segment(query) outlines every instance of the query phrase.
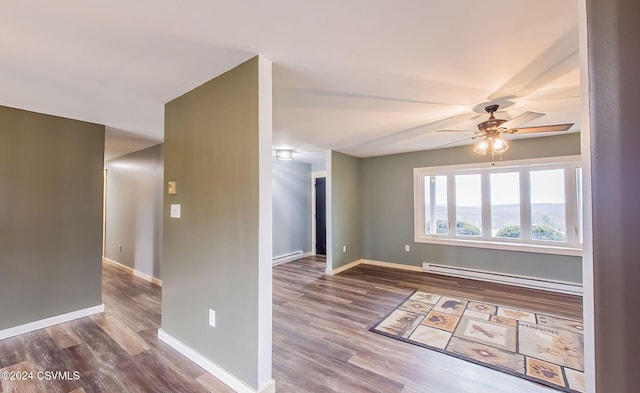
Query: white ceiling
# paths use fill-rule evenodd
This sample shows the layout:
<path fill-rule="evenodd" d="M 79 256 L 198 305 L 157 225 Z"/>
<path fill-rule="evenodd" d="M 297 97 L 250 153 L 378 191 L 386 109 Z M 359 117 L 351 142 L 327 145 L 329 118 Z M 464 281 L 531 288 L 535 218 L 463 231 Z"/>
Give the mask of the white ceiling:
<path fill-rule="evenodd" d="M 293 148 L 302 153 L 334 149 L 361 157 L 434 148 L 462 139 L 464 134 L 434 132 L 443 129 L 473 130 L 486 116 L 468 120 L 490 100 L 514 103 L 498 117 L 509 119 L 527 110 L 548 114 L 525 126 L 579 122 L 577 11 L 575 0 L 467 0 L 445 1 L 417 0 L 326 0 L 318 3 L 295 0 L 250 1 L 246 0 L 132 0 L 90 1 L 10 0 L 0 3 L 0 104 L 99 123 L 107 125 L 107 157 L 113 157 L 163 141 L 163 108 L 165 103 L 259 53 L 274 62 L 274 148 Z M 571 131 L 579 131 L 577 123 Z"/>

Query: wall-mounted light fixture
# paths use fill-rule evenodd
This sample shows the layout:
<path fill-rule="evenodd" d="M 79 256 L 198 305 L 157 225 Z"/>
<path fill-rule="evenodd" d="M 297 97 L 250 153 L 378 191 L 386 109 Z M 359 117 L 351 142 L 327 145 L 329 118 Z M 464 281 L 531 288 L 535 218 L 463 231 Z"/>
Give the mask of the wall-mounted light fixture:
<path fill-rule="evenodd" d="M 284 149 L 280 149 L 276 150 L 276 158 L 280 160 L 293 160 L 293 152 L 292 150 Z"/>

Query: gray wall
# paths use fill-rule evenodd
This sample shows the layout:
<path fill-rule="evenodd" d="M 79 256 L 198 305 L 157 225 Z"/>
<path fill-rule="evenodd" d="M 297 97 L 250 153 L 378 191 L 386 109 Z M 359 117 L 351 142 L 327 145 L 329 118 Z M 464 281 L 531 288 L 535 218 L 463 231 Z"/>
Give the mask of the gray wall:
<path fill-rule="evenodd" d="M 640 188 L 639 176 L 640 158 L 638 151 L 640 144 L 640 84 L 637 79 L 640 68 L 640 52 L 638 48 L 640 4 L 637 0 L 613 0 L 607 1 L 587 0 L 587 17 L 591 132 L 593 260 L 595 316 L 596 382 L 598 392 L 632 393 L 638 391 L 637 356 L 640 351 L 640 336 L 636 333 L 640 322 L 640 284 L 640 244 L 638 240 Z"/>
<path fill-rule="evenodd" d="M 577 257 L 419 243 L 414 243 L 413 222 L 413 168 L 429 166 L 480 163 L 488 165 L 487 158 L 473 153 L 470 146 L 391 155 L 360 159 L 333 151 L 331 164 L 332 194 L 333 269 L 360 258 L 418 266 L 427 262 L 575 282 L 582 282 L 582 269 L 581 258 Z M 575 133 L 564 135 L 512 141 L 509 153 L 505 158 L 509 160 L 580 154 L 580 135 Z M 342 252 L 342 244 L 349 243 L 346 254 Z M 406 244 L 411 246 L 411 252 L 403 251 Z"/>
<path fill-rule="evenodd" d="M 361 160 L 349 155 L 332 151 L 330 168 L 331 196 L 331 227 L 332 249 L 326 252 L 331 252 L 332 260 L 332 270 L 362 258 L 362 206 L 363 197 L 368 197 L 362 192 L 361 177 Z M 347 246 L 347 251 L 343 253 L 343 246 Z"/>
<path fill-rule="evenodd" d="M 104 126 L 4 107 L 0 108 L 0 330 L 101 304 L 102 202 L 104 136 Z"/>
<path fill-rule="evenodd" d="M 107 161 L 105 167 L 107 171 L 106 200 L 106 216 L 105 257 L 141 272 L 161 279 L 160 269 L 162 256 L 163 162 L 162 144 L 154 146 Z"/>
<path fill-rule="evenodd" d="M 164 195 L 164 235 L 162 329 L 172 335 L 252 387 L 258 389 L 259 239 L 259 147 L 258 58 L 254 58 L 168 103 L 165 108 L 165 182 L 177 181 L 177 195 Z M 169 218 L 170 204 L 182 204 L 182 218 Z M 217 328 L 208 326 L 208 309 L 216 310 Z"/>
<path fill-rule="evenodd" d="M 434 263 L 574 282 L 581 282 L 582 274 L 581 257 L 566 256 L 420 243 L 414 243 L 414 213 L 413 168 L 420 167 L 474 163 L 490 165 L 487 157 L 475 154 L 470 146 L 458 147 L 376 157 L 362 159 L 363 209 L 363 258 L 419 266 L 424 262 Z M 580 138 L 579 133 L 558 136 L 513 140 L 509 151 L 504 155 L 506 160 L 580 154 Z M 405 245 L 411 245 L 411 252 L 404 251 Z"/>
<path fill-rule="evenodd" d="M 273 175 L 272 179 L 273 217 L 272 227 L 273 235 L 273 248 L 272 252 L 274 257 L 301 250 L 305 252 L 311 252 L 311 165 L 306 163 L 273 159 L 272 164 Z"/>

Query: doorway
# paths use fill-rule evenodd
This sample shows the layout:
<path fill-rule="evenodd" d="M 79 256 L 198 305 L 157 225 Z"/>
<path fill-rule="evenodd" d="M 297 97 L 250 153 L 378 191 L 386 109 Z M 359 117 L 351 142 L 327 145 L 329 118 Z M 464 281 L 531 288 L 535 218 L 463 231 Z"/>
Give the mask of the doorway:
<path fill-rule="evenodd" d="M 316 235 L 315 244 L 316 254 L 321 255 L 326 255 L 326 177 L 320 177 L 315 179 L 315 229 Z"/>
<path fill-rule="evenodd" d="M 327 230 L 326 209 L 326 171 L 315 171 L 311 173 L 311 180 L 312 190 L 311 194 L 312 198 L 311 204 L 312 232 L 312 249 L 315 255 L 326 256 L 326 234 Z"/>

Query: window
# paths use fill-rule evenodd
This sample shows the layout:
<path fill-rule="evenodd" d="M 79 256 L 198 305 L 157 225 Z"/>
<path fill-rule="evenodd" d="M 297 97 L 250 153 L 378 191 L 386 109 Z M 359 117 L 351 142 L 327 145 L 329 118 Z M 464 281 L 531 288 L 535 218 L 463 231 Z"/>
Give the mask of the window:
<path fill-rule="evenodd" d="M 520 201 L 520 172 L 505 172 L 503 173 L 490 173 L 491 217 L 491 233 L 493 237 L 500 238 L 521 238 L 521 223 L 520 216 L 521 212 Z"/>
<path fill-rule="evenodd" d="M 579 156 L 557 158 L 500 162 L 484 169 L 468 165 L 414 169 L 415 209 L 415 241 L 419 242 L 571 255 L 581 255 L 582 239 L 582 175 Z"/>
<path fill-rule="evenodd" d="M 531 208 L 531 235 L 533 240 L 566 241 L 566 207 L 564 169 L 553 169 L 551 170 L 530 171 L 530 186 L 531 194 L 530 198 Z"/>
<path fill-rule="evenodd" d="M 447 234 L 449 230 L 448 219 L 447 196 L 447 176 L 428 176 L 424 178 L 425 212 L 425 234 Z"/>
<path fill-rule="evenodd" d="M 583 196 L 581 191 L 582 189 L 582 168 L 576 168 L 576 187 L 577 209 L 577 229 L 578 243 L 583 244 Z"/>
<path fill-rule="evenodd" d="M 455 189 L 456 211 L 456 229 L 455 234 L 463 236 L 482 236 L 482 207 L 481 176 L 478 174 L 467 174 L 465 175 L 455 175 Z"/>

